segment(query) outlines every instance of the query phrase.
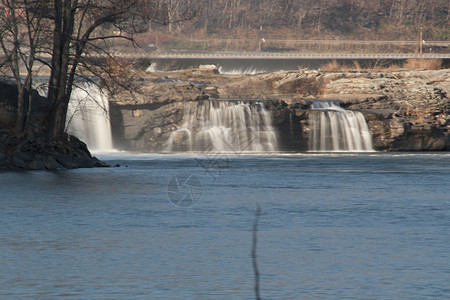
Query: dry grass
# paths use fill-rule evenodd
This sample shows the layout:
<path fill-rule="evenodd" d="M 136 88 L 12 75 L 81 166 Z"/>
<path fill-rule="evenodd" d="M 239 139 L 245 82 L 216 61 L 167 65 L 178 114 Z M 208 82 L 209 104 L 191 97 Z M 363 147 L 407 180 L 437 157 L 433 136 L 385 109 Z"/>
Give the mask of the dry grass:
<path fill-rule="evenodd" d="M 353 61 L 353 62 L 355 69 L 358 73 L 361 72 L 361 67 L 358 61 L 356 60 Z"/>
<path fill-rule="evenodd" d="M 438 70 L 442 68 L 442 60 L 438 59 L 424 59 L 418 58 L 416 59 L 409 59 L 404 62 L 403 67 L 405 69 L 410 69 L 408 70 L 417 69 Z"/>
<path fill-rule="evenodd" d="M 402 62 L 397 63 L 393 61 L 385 60 L 377 60 L 371 65 L 364 68 L 361 67 L 358 61 L 354 60 L 353 65 L 349 65 L 342 62 L 338 62 L 337 60 L 333 60 L 320 66 L 320 69 L 324 71 L 335 72 L 343 72 L 353 70 L 357 72 L 361 72 L 362 70 L 369 71 L 390 71 L 400 69 L 414 70 L 415 69 L 438 70 L 443 68 L 443 61 L 440 59 L 414 58 L 416 59 L 409 59 L 401 63 Z"/>
<path fill-rule="evenodd" d="M 342 71 L 342 66 L 336 61 L 338 60 L 332 60 L 332 61 L 327 63 L 323 65 L 320 66 L 321 70 L 326 71 Z"/>
<path fill-rule="evenodd" d="M 357 72 L 361 72 L 362 68 L 360 64 L 357 60 L 352 61 L 352 64 L 346 64 L 342 62 L 338 62 L 337 60 L 333 60 L 319 67 L 322 69 L 320 70 L 327 71 L 337 72 L 336 71 L 342 72 L 346 72 L 350 70 L 352 70 Z"/>

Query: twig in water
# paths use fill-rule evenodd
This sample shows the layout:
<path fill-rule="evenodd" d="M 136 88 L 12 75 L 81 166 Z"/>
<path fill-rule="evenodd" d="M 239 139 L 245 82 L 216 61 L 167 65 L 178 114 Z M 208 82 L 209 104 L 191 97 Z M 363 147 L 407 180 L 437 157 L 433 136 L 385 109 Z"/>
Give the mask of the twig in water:
<path fill-rule="evenodd" d="M 257 262 L 257 255 L 256 251 L 257 243 L 257 230 L 258 222 L 261 210 L 259 204 L 257 204 L 257 210 L 256 208 L 255 218 L 253 226 L 253 232 L 252 249 L 251 253 L 252 257 L 253 267 L 255 279 L 255 283 L 254 288 L 255 292 L 255 296 L 257 300 L 261 300 L 259 289 L 259 272 Z"/>

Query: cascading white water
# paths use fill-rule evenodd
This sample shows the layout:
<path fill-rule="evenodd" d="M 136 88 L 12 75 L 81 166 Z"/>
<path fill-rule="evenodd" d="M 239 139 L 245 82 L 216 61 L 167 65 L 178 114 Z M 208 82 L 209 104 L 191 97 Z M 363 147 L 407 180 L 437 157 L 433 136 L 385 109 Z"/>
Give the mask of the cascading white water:
<path fill-rule="evenodd" d="M 311 111 L 309 119 L 310 132 L 309 147 L 309 151 L 348 151 L 352 152 L 365 151 L 373 151 L 372 138 L 366 122 L 363 115 L 359 112 L 345 110 L 340 106 L 338 101 L 322 100 L 320 101 L 313 101 L 311 105 Z"/>
<path fill-rule="evenodd" d="M 155 63 L 151 63 L 149 67 L 146 70 L 146 72 L 151 73 L 159 71 L 157 69 L 157 64 Z"/>
<path fill-rule="evenodd" d="M 67 115 L 67 133 L 74 135 L 87 144 L 89 149 L 95 151 L 108 151 L 113 149 L 110 123 L 109 116 L 109 103 L 102 91 L 95 85 L 86 83 L 81 87 L 74 88 L 72 94 L 69 104 Z"/>
<path fill-rule="evenodd" d="M 185 106 L 184 119 L 185 122 L 181 129 L 174 131 L 171 135 L 168 141 L 168 151 L 212 151 L 237 152 L 252 151 L 256 152 L 277 151 L 277 137 L 273 127 L 270 113 L 265 109 L 261 102 L 253 104 L 242 101 L 228 101 L 212 100 L 198 105 L 190 103 Z"/>
<path fill-rule="evenodd" d="M 248 67 L 235 68 L 231 69 L 227 69 L 222 66 L 220 66 L 218 70 L 220 74 L 227 75 L 239 75 L 244 74 L 249 75 L 253 75 L 264 72 L 264 70 L 256 69 L 256 68 L 252 66 Z"/>

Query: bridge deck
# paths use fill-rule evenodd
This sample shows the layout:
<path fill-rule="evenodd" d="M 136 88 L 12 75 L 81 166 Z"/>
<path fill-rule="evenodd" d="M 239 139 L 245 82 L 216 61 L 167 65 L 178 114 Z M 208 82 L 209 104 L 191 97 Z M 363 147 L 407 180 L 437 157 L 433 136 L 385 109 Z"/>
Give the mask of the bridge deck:
<path fill-rule="evenodd" d="M 256 52 L 252 53 L 237 53 L 222 52 L 218 53 L 116 53 L 117 56 L 127 58 L 137 58 L 160 59 L 408 59 L 413 58 L 436 59 L 450 59 L 450 53 L 438 54 L 394 54 L 396 53 L 369 54 L 335 53 L 337 54 L 327 53 L 260 53 Z"/>

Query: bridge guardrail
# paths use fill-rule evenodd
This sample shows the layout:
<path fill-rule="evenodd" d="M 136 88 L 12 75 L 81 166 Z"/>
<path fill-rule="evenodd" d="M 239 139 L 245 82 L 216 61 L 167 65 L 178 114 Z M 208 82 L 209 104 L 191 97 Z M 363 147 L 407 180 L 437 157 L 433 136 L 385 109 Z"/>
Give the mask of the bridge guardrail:
<path fill-rule="evenodd" d="M 202 59 L 404 59 L 415 58 L 438 59 L 450 59 L 450 53 L 438 54 L 414 54 L 382 53 L 378 54 L 350 53 L 272 53 L 266 52 L 268 53 L 236 53 L 232 52 L 228 53 L 178 53 L 174 52 L 158 53 L 138 53 L 112 52 L 111 55 L 118 57 L 134 59 L 140 58 L 155 59 L 187 59 L 191 58 L 198 59 L 198 58 Z M 107 57 L 107 55 L 89 53 L 88 57 Z M 41 57 L 51 57 L 44 54 L 40 54 Z"/>

